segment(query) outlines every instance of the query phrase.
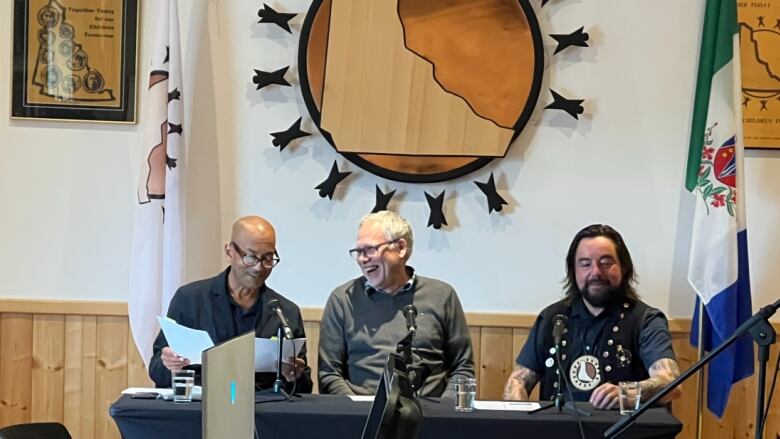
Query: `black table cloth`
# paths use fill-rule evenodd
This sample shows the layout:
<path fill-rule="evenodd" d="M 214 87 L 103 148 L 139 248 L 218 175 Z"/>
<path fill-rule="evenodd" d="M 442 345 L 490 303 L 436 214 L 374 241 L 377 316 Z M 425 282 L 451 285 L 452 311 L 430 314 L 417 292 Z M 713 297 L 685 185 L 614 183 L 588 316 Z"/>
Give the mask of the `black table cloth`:
<path fill-rule="evenodd" d="M 475 411 L 471 413 L 456 413 L 452 400 L 422 399 L 423 421 L 419 438 L 475 439 L 488 438 L 580 438 L 580 432 L 574 415 L 566 412 L 557 412 L 554 408 L 534 414 L 503 411 Z M 325 395 L 306 395 L 286 401 L 271 401 L 255 404 L 256 426 L 261 438 L 360 438 L 365 421 L 371 406 L 371 402 L 353 402 L 348 397 Z M 201 437 L 201 403 L 175 404 L 169 401 L 132 399 L 124 394 L 109 409 L 124 439 L 180 439 Z M 628 429 L 620 438 L 673 438 L 683 427 L 666 408 L 653 408 L 640 417 L 639 421 Z M 617 411 L 594 410 L 588 403 L 578 405 L 593 415 L 582 418 L 586 437 L 601 438 L 605 430 L 622 417 Z"/>

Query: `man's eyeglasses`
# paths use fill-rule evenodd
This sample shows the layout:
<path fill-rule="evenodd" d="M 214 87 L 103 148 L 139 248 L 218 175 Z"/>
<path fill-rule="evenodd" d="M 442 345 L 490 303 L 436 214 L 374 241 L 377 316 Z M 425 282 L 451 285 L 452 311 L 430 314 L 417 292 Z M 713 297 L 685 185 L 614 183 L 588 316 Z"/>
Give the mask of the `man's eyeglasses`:
<path fill-rule="evenodd" d="M 272 254 L 263 255 L 259 257 L 255 255 L 246 253 L 241 249 L 238 246 L 235 242 L 231 242 L 232 247 L 234 248 L 241 257 L 242 262 L 245 266 L 250 267 L 254 266 L 259 263 L 265 268 L 274 268 L 280 261 L 280 257 L 276 251 Z"/>
<path fill-rule="evenodd" d="M 367 246 L 359 248 L 354 248 L 349 250 L 350 256 L 357 260 L 361 255 L 370 258 L 376 256 L 378 253 L 380 248 L 385 245 L 389 245 L 395 243 L 399 241 L 399 239 L 394 239 L 396 240 L 387 241 L 371 246 Z"/>

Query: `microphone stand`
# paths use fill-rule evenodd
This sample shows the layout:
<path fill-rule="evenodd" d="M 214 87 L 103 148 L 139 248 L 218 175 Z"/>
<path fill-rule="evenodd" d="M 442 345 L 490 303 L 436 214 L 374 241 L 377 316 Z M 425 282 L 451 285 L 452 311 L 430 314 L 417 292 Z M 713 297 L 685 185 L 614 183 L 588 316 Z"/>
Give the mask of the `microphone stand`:
<path fill-rule="evenodd" d="M 405 337 L 400 340 L 397 344 L 396 352 L 403 355 L 404 363 L 408 366 L 412 365 L 412 352 L 411 348 L 413 339 L 416 331 L 410 330 Z"/>
<path fill-rule="evenodd" d="M 556 394 L 554 398 L 554 404 L 557 410 L 560 412 L 564 409 L 565 403 L 564 395 L 562 391 L 564 383 L 563 382 L 564 371 L 561 362 L 560 345 L 556 345 L 556 351 L 557 375 L 557 390 Z"/>
<path fill-rule="evenodd" d="M 424 366 L 416 366 L 413 364 L 412 345 L 416 330 L 410 329 L 404 338 L 398 342 L 396 352 L 402 354 L 403 360 L 406 366 L 409 379 L 416 396 L 423 382 L 427 375 L 424 370 Z"/>
<path fill-rule="evenodd" d="M 560 345 L 556 344 L 555 349 L 556 349 L 557 381 L 558 384 L 557 391 L 552 403 L 549 403 L 529 412 L 531 414 L 546 410 L 554 406 L 559 412 L 572 412 L 576 415 L 580 415 L 588 417 L 592 414 L 585 410 L 578 408 L 571 392 L 570 394 L 571 402 L 567 404 L 562 389 L 565 384 L 570 391 L 569 381 L 564 378 L 565 374 L 561 360 L 560 351 Z"/>
<path fill-rule="evenodd" d="M 272 392 L 276 394 L 281 394 L 289 399 L 289 395 L 285 392 L 283 383 L 282 378 L 282 357 L 284 336 L 282 327 L 280 324 L 277 331 L 278 348 L 277 369 L 276 375 L 276 379 L 273 385 Z"/>
<path fill-rule="evenodd" d="M 759 368 L 756 413 L 756 424 L 755 437 L 759 439 L 763 436 L 764 406 L 765 400 L 764 392 L 766 373 L 766 365 L 769 355 L 769 347 L 776 342 L 776 332 L 768 320 L 780 307 L 780 299 L 773 304 L 765 306 L 738 327 L 731 336 L 697 362 L 673 381 L 645 402 L 632 414 L 620 420 L 604 432 L 604 437 L 608 439 L 614 438 L 626 430 L 643 413 L 692 375 L 701 369 L 715 357 L 744 335 L 749 332 L 759 347 L 758 352 Z M 699 334 L 699 342 L 703 343 L 702 334 Z M 701 314 L 698 318 L 705 318 Z"/>

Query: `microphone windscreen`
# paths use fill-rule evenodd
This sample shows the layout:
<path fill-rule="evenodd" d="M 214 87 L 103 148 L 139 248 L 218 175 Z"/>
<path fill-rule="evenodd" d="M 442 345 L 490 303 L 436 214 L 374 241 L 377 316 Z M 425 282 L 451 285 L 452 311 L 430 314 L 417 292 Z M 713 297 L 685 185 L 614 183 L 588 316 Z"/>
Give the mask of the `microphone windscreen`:
<path fill-rule="evenodd" d="M 566 326 L 568 319 L 565 315 L 558 314 L 553 317 L 553 337 L 556 344 L 560 343 L 566 330 Z"/>

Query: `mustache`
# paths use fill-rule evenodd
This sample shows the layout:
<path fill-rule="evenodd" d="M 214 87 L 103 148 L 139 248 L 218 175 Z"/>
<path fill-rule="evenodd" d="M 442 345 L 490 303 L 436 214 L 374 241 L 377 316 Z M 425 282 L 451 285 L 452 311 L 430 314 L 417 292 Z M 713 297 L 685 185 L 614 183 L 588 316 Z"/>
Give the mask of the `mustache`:
<path fill-rule="evenodd" d="M 587 288 L 595 284 L 601 284 L 599 285 L 609 284 L 609 281 L 606 279 L 596 278 L 594 279 L 590 279 L 586 280 L 584 287 Z"/>

